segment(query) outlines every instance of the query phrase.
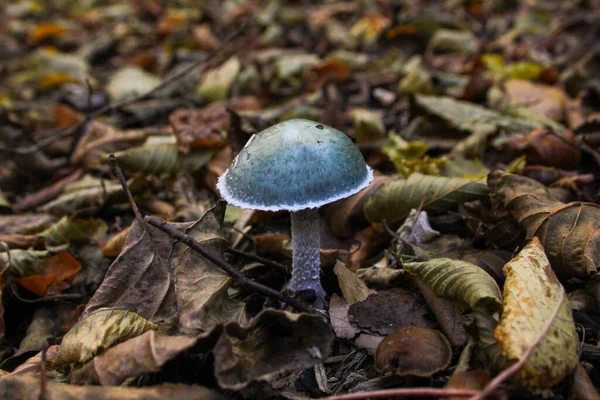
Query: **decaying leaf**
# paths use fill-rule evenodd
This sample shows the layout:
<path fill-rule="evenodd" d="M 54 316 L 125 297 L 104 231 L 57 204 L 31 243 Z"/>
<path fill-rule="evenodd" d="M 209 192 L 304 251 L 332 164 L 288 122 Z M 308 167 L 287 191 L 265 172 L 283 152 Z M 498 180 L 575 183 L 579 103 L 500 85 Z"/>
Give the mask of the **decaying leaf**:
<path fill-rule="evenodd" d="M 70 364 L 82 364 L 88 362 L 96 355 L 104 352 L 116 344 L 140 335 L 149 330 L 157 329 L 155 325 L 134 312 L 122 310 L 103 308 L 95 311 L 85 316 L 64 336 L 55 364 L 59 366 Z"/>
<path fill-rule="evenodd" d="M 41 369 L 42 356 L 42 352 L 40 352 L 35 355 L 31 357 L 12 371 L 10 375 L 19 376 L 30 376 L 39 377 Z M 54 345 L 47 348 L 46 353 L 46 366 L 47 370 L 52 367 L 58 353 L 60 345 Z"/>
<path fill-rule="evenodd" d="M 583 277 L 596 274 L 600 263 L 600 206 L 594 203 L 574 202 L 565 204 L 557 200 L 551 195 L 546 187 L 536 181 L 519 175 L 505 174 L 500 171 L 495 171 L 489 175 L 488 180 L 493 196 L 503 203 L 508 211 L 526 231 L 528 239 L 538 237 L 556 274 L 560 276 L 578 276 Z"/>
<path fill-rule="evenodd" d="M 371 331 L 372 332 L 387 335 L 401 328 L 409 326 L 416 326 L 433 327 L 434 323 L 426 308 L 415 294 L 400 288 L 395 288 L 371 294 L 366 300 L 352 304 L 349 310 L 350 320 L 360 327 Z"/>
<path fill-rule="evenodd" d="M 234 321 L 243 323 L 245 319 L 244 303 L 229 298 L 228 289 L 231 283 L 231 279 L 229 275 L 183 243 L 179 242 L 174 244 L 170 260 L 175 281 L 177 304 L 179 312 L 180 331 L 188 333 L 195 333 L 212 329 L 216 325 Z M 228 243 L 220 233 L 226 208 L 225 203 L 221 201 L 204 214 L 202 218 L 196 222 L 185 224 L 184 232 L 204 246 L 208 250 L 222 257 Z"/>
<path fill-rule="evenodd" d="M 13 274 L 19 277 L 24 277 L 38 274 L 41 270 L 42 266 L 51 258 L 51 253 L 48 251 L 26 250 L 17 249 L 10 251 L 10 267 L 9 271 Z M 7 254 L 3 252 L 0 255 L 0 265 L 4 266 L 9 260 Z"/>
<path fill-rule="evenodd" d="M 581 160 L 581 152 L 577 147 L 573 133 L 569 130 L 559 133 L 553 133 L 546 130 L 537 129 L 526 135 L 512 135 L 508 140 L 507 146 L 511 150 L 520 152 L 526 155 L 528 163 L 551 166 L 559 168 L 572 169 L 577 167 Z"/>
<path fill-rule="evenodd" d="M 537 238 L 533 238 L 530 242 L 515 258 L 505 265 L 504 307 L 500 323 L 495 330 L 495 336 L 504 355 L 511 360 L 518 360 L 525 356 L 526 352 L 530 347 L 535 347 L 519 373 L 519 377 L 533 387 L 551 387 L 569 375 L 577 365 L 579 359 L 578 350 L 579 340 L 565 291 L 552 270 L 541 243 Z"/>
<path fill-rule="evenodd" d="M 166 384 L 143 388 L 125 387 L 107 387 L 69 385 L 50 381 L 46 383 L 45 395 L 48 400 L 79 400 L 83 399 L 106 400 L 163 400 L 167 398 L 174 400 L 181 400 L 195 398 L 210 400 L 225 400 L 222 396 L 210 390 L 198 385 Z M 0 398 L 15 398 L 31 400 L 38 399 L 40 391 L 40 379 L 36 377 L 18 377 L 8 376 L 0 379 Z"/>
<path fill-rule="evenodd" d="M 409 375 L 427 377 L 445 369 L 451 361 L 452 351 L 449 343 L 445 336 L 438 331 L 426 327 L 410 326 L 401 329 L 388 336 L 379 344 L 375 357 L 375 367 L 380 372 L 394 371 L 395 375 L 404 376 Z"/>
<path fill-rule="evenodd" d="M 424 210 L 438 211 L 456 207 L 460 203 L 475 200 L 484 196 L 488 193 L 488 186 L 478 179 L 435 177 L 414 173 L 408 179 L 396 180 L 382 186 L 372 195 L 364 207 L 364 211 L 368 220 L 372 222 L 379 222 L 383 220 L 394 222 L 406 217 L 413 208 L 418 209 L 422 203 Z"/>
<path fill-rule="evenodd" d="M 43 265 L 39 274 L 26 276 L 22 278 L 15 278 L 16 282 L 29 291 L 39 296 L 44 297 L 50 288 L 50 294 L 56 294 L 69 287 L 75 277 L 81 268 L 81 264 L 71 255 L 67 252 L 63 251 L 58 253 Z"/>
<path fill-rule="evenodd" d="M 133 223 L 122 250 L 120 254 L 110 267 L 107 272 L 102 283 L 88 303 L 82 317 L 83 318 L 102 308 L 114 308 L 133 311 L 142 317 L 159 325 L 171 325 L 176 318 L 176 301 L 173 287 L 174 283 L 167 260 L 171 247 L 170 238 L 157 229 L 148 225 L 143 225 L 136 219 Z"/>
<path fill-rule="evenodd" d="M 232 85 L 239 73 L 241 68 L 241 63 L 238 57 L 234 56 L 215 69 L 210 70 L 205 73 L 196 91 L 197 96 L 202 100 L 206 102 L 210 102 L 218 100 L 223 100 L 227 98 Z"/>
<path fill-rule="evenodd" d="M 102 250 L 103 255 L 110 257 L 117 257 L 121 252 L 125 243 L 127 237 L 131 228 L 132 227 L 127 227 L 115 235 L 109 238 Z"/>
<path fill-rule="evenodd" d="M 155 331 L 151 330 L 112 347 L 102 354 L 95 357 L 80 369 L 73 372 L 70 382 L 81 384 L 99 383 L 104 386 L 113 386 L 120 385 L 125 379 L 148 373 L 158 372 L 165 363 L 174 358 L 179 354 L 193 346 L 197 341 L 195 337 L 181 336 L 166 336 L 158 335 Z"/>
<path fill-rule="evenodd" d="M 210 160 L 215 151 L 214 149 L 210 149 L 198 148 L 191 151 L 187 154 L 181 152 L 176 143 L 159 143 L 157 144 L 146 144 L 142 146 L 132 148 L 115 154 L 120 166 L 129 171 L 147 174 L 157 174 L 163 176 L 170 176 L 175 175 L 183 171 L 188 171 L 193 172 L 198 170 Z"/>
<path fill-rule="evenodd" d="M 102 220 L 84 220 L 80 219 L 72 220 L 67 217 L 63 217 L 63 218 L 39 234 L 39 236 L 44 238 L 47 245 L 51 245 L 55 246 L 73 241 L 79 242 L 96 238 L 101 238 L 105 233 L 107 228 L 106 223 Z"/>
<path fill-rule="evenodd" d="M 357 302 L 364 301 L 372 292 L 360 278 L 359 278 L 340 261 L 338 260 L 334 268 L 334 271 L 338 278 L 338 281 L 345 301 L 349 306 Z"/>
<path fill-rule="evenodd" d="M 404 263 L 404 269 L 408 272 L 421 278 L 433 289 L 436 295 L 440 296 L 449 297 L 470 308 L 476 308 L 482 306 L 500 310 L 502 302 L 502 295 L 497 284 L 491 276 L 477 266 L 467 262 L 454 260 L 446 258 L 438 258 L 423 262 Z"/>
<path fill-rule="evenodd" d="M 349 305 L 344 300 L 334 293 L 330 299 L 329 313 L 330 317 L 330 321 L 336 335 L 336 337 L 344 339 L 352 339 L 361 331 L 357 327 L 350 322 L 348 317 Z"/>
<path fill-rule="evenodd" d="M 294 314 L 273 309 L 266 309 L 250 321 L 245 328 L 234 322 L 226 326 L 213 351 L 215 359 L 215 373 L 221 387 L 228 389 L 241 389 L 254 380 L 269 380 L 286 371 L 308 368 L 323 361 L 330 354 L 335 337 L 333 330 L 327 321 L 319 314 Z"/>

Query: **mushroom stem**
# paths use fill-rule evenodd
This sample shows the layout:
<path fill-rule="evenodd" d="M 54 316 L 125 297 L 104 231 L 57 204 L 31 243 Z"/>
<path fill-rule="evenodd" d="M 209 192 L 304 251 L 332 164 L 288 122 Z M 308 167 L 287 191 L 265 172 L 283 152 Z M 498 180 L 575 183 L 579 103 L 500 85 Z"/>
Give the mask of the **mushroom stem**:
<path fill-rule="evenodd" d="M 310 208 L 291 213 L 293 260 L 292 278 L 288 284 L 288 288 L 294 291 L 298 291 L 311 289 L 315 291 L 316 295 L 321 298 L 325 298 L 326 294 L 320 282 L 320 249 L 319 218 L 317 208 Z"/>

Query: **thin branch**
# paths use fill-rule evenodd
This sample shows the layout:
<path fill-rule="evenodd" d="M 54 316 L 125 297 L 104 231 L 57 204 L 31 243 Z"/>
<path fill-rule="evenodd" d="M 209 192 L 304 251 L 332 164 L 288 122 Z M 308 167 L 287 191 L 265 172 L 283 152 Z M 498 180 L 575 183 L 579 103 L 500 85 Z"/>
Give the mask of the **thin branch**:
<path fill-rule="evenodd" d="M 267 266 L 271 266 L 281 270 L 287 273 L 289 273 L 290 268 L 287 266 L 253 254 L 231 248 L 224 250 L 231 254 L 243 257 L 263 264 Z"/>
<path fill-rule="evenodd" d="M 114 154 L 110 154 L 109 158 L 108 158 L 111 164 L 113 172 L 118 180 L 121 184 L 124 192 L 126 195 L 136 217 L 140 223 L 144 226 L 144 219 L 136 203 L 133 198 L 132 194 L 127 185 L 125 177 L 121 169 L 118 165 L 117 160 Z"/>
<path fill-rule="evenodd" d="M 276 290 L 249 279 L 233 266 L 225 261 L 220 257 L 213 253 L 191 237 L 177 230 L 164 221 L 160 221 L 148 216 L 145 220 L 141 219 L 142 224 L 145 221 L 166 233 L 173 238 L 180 241 L 196 251 L 232 277 L 233 281 L 254 291 L 288 304 L 298 310 L 306 312 L 314 312 L 313 308 Z M 137 218 L 142 218 L 141 214 L 130 192 L 125 178 L 114 155 L 110 156 L 113 172 L 119 181 L 135 213 Z"/>
<path fill-rule="evenodd" d="M 396 388 L 394 389 L 390 389 L 367 392 L 362 392 L 339 395 L 328 397 L 322 400 L 360 400 L 376 398 L 412 397 L 467 397 L 479 394 L 477 390 L 459 389 L 426 388 Z M 497 393 L 492 393 L 490 396 L 499 397 L 503 394 L 499 392 Z"/>

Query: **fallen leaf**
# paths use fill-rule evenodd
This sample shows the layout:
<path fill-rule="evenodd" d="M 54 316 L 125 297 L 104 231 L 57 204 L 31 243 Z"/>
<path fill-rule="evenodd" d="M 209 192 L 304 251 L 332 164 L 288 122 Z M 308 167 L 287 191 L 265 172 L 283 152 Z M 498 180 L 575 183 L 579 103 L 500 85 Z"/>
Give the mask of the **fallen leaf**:
<path fill-rule="evenodd" d="M 357 302 L 364 301 L 372 292 L 360 278 L 359 278 L 340 261 L 338 260 L 335 265 L 334 271 L 338 278 L 338 282 L 343 294 L 344 301 L 349 305 L 351 305 Z"/>
<path fill-rule="evenodd" d="M 161 83 L 161 80 L 157 77 L 143 70 L 143 69 L 131 66 L 126 66 L 116 72 L 110 77 L 106 86 L 106 90 L 113 101 L 118 102 L 128 100 L 148 92 L 153 89 Z"/>
<path fill-rule="evenodd" d="M 59 221 L 38 234 L 40 237 L 44 238 L 47 245 L 56 246 L 71 242 L 71 241 L 76 242 L 86 241 L 95 238 L 102 238 L 107 229 L 106 223 L 102 220 L 98 219 L 94 220 L 88 220 L 78 219 L 72 220 L 67 217 L 63 217 Z"/>
<path fill-rule="evenodd" d="M 380 372 L 393 371 L 396 375 L 403 376 L 410 375 L 424 377 L 428 377 L 447 368 L 451 361 L 452 351 L 449 343 L 445 336 L 438 331 L 425 327 L 411 326 L 400 329 L 388 336 L 379 344 L 375 357 L 375 368 Z"/>
<path fill-rule="evenodd" d="M 102 353 L 116 344 L 140 335 L 149 330 L 157 329 L 155 325 L 133 312 L 124 310 L 101 308 L 84 316 L 63 338 L 59 352 L 55 361 L 56 366 L 63 366 L 69 364 L 82 364 L 88 362 L 97 355 Z"/>
<path fill-rule="evenodd" d="M 126 170 L 150 175 L 155 174 L 162 176 L 173 176 L 185 171 L 195 172 L 207 163 L 212 157 L 215 151 L 214 149 L 197 148 L 192 150 L 187 154 L 181 152 L 176 143 L 162 143 L 158 144 L 146 144 L 142 146 L 131 148 L 115 154 L 120 166 Z"/>
<path fill-rule="evenodd" d="M 169 258 L 175 282 L 177 305 L 179 313 L 180 332 L 196 334 L 201 331 L 211 330 L 214 326 L 234 321 L 242 324 L 246 320 L 244 303 L 230 298 L 228 292 L 232 279 L 228 274 L 180 241 L 174 244 Z M 225 202 L 220 201 L 203 215 L 199 220 L 185 225 L 183 232 L 197 241 L 205 248 L 218 256 L 222 257 L 229 244 L 223 237 L 220 232 L 226 208 Z"/>
<path fill-rule="evenodd" d="M 461 203 L 475 200 L 484 196 L 488 193 L 489 189 L 480 179 L 435 177 L 414 173 L 407 179 L 395 180 L 380 187 L 369 199 L 364 208 L 365 215 L 370 222 L 378 222 L 385 220 L 389 223 L 405 218 L 413 208 L 422 208 L 428 211 L 440 211 L 455 207 Z"/>
<path fill-rule="evenodd" d="M 489 307 L 499 310 L 502 304 L 502 295 L 497 284 L 491 276 L 477 266 L 467 262 L 454 260 L 446 258 L 438 258 L 423 262 L 416 262 L 404 263 L 403 267 L 406 271 L 423 279 L 433 290 L 437 296 L 449 297 L 470 308 Z"/>
<path fill-rule="evenodd" d="M 103 400 L 163 400 L 167 398 L 174 400 L 180 400 L 198 398 L 209 400 L 225 400 L 222 396 L 210 390 L 198 385 L 173 384 L 169 383 L 144 388 L 126 387 L 106 387 L 70 385 L 50 381 L 46 383 L 45 394 L 47 399 L 74 400 L 86 399 Z M 0 379 L 0 398 L 17 398 L 31 400 L 39 398 L 40 388 L 40 379 L 36 377 L 19 377 L 7 376 Z"/>
<path fill-rule="evenodd" d="M 429 308 L 452 346 L 463 346 L 467 343 L 468 336 L 463 318 L 462 312 L 455 302 L 447 298 L 436 296 L 431 288 L 422 279 L 414 277 L 414 280 L 417 287 L 423 296 Z"/>
<path fill-rule="evenodd" d="M 42 352 L 39 352 L 20 365 L 11 372 L 10 375 L 17 376 L 27 376 L 38 377 L 40 376 L 42 361 Z M 53 364 L 58 352 L 60 345 L 53 345 L 48 347 L 46 351 L 46 367 L 47 371 L 53 369 Z"/>
<path fill-rule="evenodd" d="M 169 121 L 177 140 L 179 147 L 184 153 L 188 153 L 192 147 L 209 148 L 222 147 L 225 143 L 226 134 L 230 128 L 230 121 L 231 117 L 228 108 L 237 112 L 246 111 L 257 111 L 261 108 L 255 97 L 242 97 L 240 98 L 232 98 L 226 101 L 220 101 L 214 102 L 204 108 L 188 110 L 189 109 L 179 109 L 173 112 L 169 117 Z"/>
<path fill-rule="evenodd" d="M 320 363 L 330 355 L 335 338 L 334 332 L 328 322 L 319 314 L 294 314 L 273 309 L 266 309 L 255 317 L 245 327 L 233 322 L 226 326 L 213 351 L 215 359 L 215 374 L 222 388 L 238 390 L 246 386 L 253 380 L 269 381 L 283 372 L 307 368 Z"/>
<path fill-rule="evenodd" d="M 238 57 L 234 56 L 218 67 L 210 70 L 206 71 L 201 81 L 196 90 L 196 94 L 199 99 L 207 103 L 228 98 L 230 90 L 241 69 L 241 63 Z"/>
<path fill-rule="evenodd" d="M 470 371 L 465 371 L 453 374 L 444 387 L 450 389 L 462 389 L 481 390 L 486 386 L 491 379 L 489 374 L 485 371 L 481 370 L 474 370 Z M 461 400 L 462 397 L 455 396 L 457 397 L 449 397 L 449 400 Z"/>
<path fill-rule="evenodd" d="M 108 239 L 105 246 L 101 249 L 104 256 L 109 257 L 117 257 L 122 251 L 126 241 L 128 235 L 131 228 L 131 226 L 124 229 Z"/>
<path fill-rule="evenodd" d="M 45 296 L 47 293 L 52 294 L 56 294 L 61 293 L 64 289 L 68 288 L 81 268 L 81 264 L 71 255 L 67 251 L 62 251 L 58 253 L 42 266 L 40 274 L 27 276 L 22 278 L 15 278 L 17 283 L 29 291 L 41 297 Z"/>
<path fill-rule="evenodd" d="M 574 202 L 565 204 L 557 200 L 550 194 L 545 186 L 529 178 L 511 174 L 505 174 L 500 171 L 496 171 L 489 174 L 488 181 L 493 196 L 505 205 L 507 210 L 527 232 L 527 240 L 537 236 L 542 244 L 554 271 L 560 276 L 578 276 L 583 277 L 595 274 L 600 264 L 600 206 L 594 203 Z"/>
<path fill-rule="evenodd" d="M 509 101 L 518 105 L 529 109 L 554 120 L 558 122 L 564 121 L 566 116 L 566 110 L 567 96 L 561 89 L 551 86 L 533 83 L 525 80 L 510 79 L 504 83 L 504 88 Z"/>
<path fill-rule="evenodd" d="M 600 400 L 600 394 L 595 387 L 586 370 L 579 362 L 574 371 L 573 376 L 574 380 L 570 395 L 574 398 L 581 399 L 596 400 Z"/>
<path fill-rule="evenodd" d="M 166 363 L 194 345 L 197 341 L 195 337 L 181 336 L 162 336 L 151 330 L 112 347 L 105 352 L 95 357 L 79 369 L 74 371 L 71 375 L 70 383 L 81 384 L 99 384 L 103 386 L 117 386 L 121 384 L 128 378 L 136 377 L 145 374 L 159 372 Z"/>
<path fill-rule="evenodd" d="M 329 309 L 330 321 L 337 337 L 343 339 L 352 339 L 361 331 L 357 327 L 350 322 L 348 317 L 349 305 L 344 300 L 334 293 L 330 299 Z"/>
<path fill-rule="evenodd" d="M 520 360 L 530 347 L 534 347 L 529 357 L 519 372 L 519 377 L 529 385 L 544 388 L 553 386 L 570 374 L 579 362 L 579 340 L 565 291 L 552 270 L 541 243 L 537 238 L 533 238 L 525 248 L 512 260 L 505 265 L 504 270 L 506 277 L 504 289 L 504 305 L 500 323 L 495 330 L 495 336 L 504 355 L 511 360 Z"/>
<path fill-rule="evenodd" d="M 581 160 L 581 152 L 578 148 L 575 142 L 575 138 L 572 132 L 567 130 L 561 133 L 554 134 L 547 131 L 538 129 L 533 131 L 527 135 L 512 135 L 508 140 L 506 145 L 509 150 L 524 153 L 527 158 L 527 162 L 533 164 L 545 165 L 558 168 L 573 169 L 579 165 Z"/>
<path fill-rule="evenodd" d="M 41 23 L 35 26 L 28 34 L 28 41 L 33 44 L 35 44 L 46 41 L 50 39 L 56 38 L 64 36 L 68 33 L 68 29 L 61 24 L 52 22 L 47 22 L 45 23 Z"/>
<path fill-rule="evenodd" d="M 353 226 L 357 224 L 367 224 L 364 217 L 363 208 L 364 204 L 368 201 L 371 195 L 381 186 L 393 179 L 378 174 L 369 185 L 369 186 L 353 196 L 343 199 L 325 206 L 325 219 L 328 227 L 335 236 L 344 238 L 351 237 L 354 232 Z"/>
<path fill-rule="evenodd" d="M 416 326 L 433 327 L 433 321 L 422 301 L 415 294 L 400 288 L 386 290 L 371 294 L 366 300 L 352 304 L 350 307 L 349 314 L 351 321 L 360 327 L 375 333 L 386 335 L 390 334 L 401 328 L 409 326 Z"/>

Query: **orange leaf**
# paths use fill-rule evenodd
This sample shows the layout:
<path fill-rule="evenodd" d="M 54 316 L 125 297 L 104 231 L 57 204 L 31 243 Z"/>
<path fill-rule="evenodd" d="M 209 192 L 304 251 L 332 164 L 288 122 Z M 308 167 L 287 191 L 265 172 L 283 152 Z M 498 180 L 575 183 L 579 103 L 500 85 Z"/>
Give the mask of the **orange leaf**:
<path fill-rule="evenodd" d="M 70 286 L 74 278 L 81 268 L 81 264 L 72 256 L 68 252 L 62 251 L 57 254 L 43 266 L 40 274 L 30 276 L 16 280 L 20 285 L 31 292 L 43 297 L 49 290 L 54 294 L 59 293 Z"/>
<path fill-rule="evenodd" d="M 29 32 L 28 38 L 31 43 L 38 43 L 44 41 L 48 39 L 57 37 L 65 35 L 67 33 L 67 29 L 63 26 L 59 24 L 55 23 L 43 23 L 38 25 Z"/>

